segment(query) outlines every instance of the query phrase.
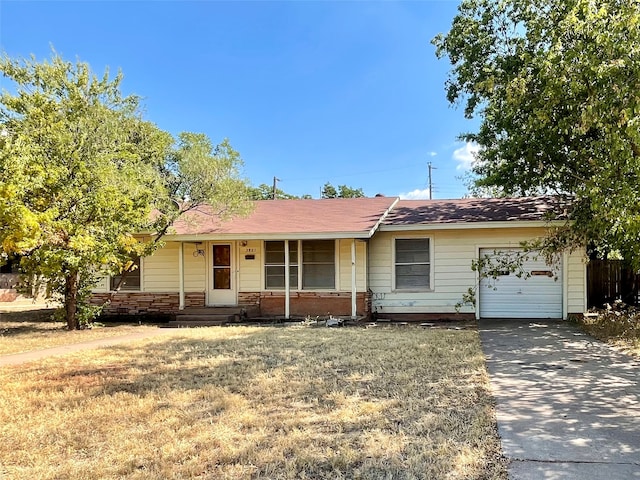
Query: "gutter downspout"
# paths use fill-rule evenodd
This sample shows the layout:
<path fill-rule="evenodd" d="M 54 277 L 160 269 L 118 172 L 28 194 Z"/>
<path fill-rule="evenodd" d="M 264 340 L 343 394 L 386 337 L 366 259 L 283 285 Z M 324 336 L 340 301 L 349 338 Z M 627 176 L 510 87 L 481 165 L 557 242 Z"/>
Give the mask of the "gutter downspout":
<path fill-rule="evenodd" d="M 184 243 L 179 241 L 179 263 L 178 268 L 179 266 L 179 310 L 184 310 L 185 306 L 185 297 L 184 274 Z"/>

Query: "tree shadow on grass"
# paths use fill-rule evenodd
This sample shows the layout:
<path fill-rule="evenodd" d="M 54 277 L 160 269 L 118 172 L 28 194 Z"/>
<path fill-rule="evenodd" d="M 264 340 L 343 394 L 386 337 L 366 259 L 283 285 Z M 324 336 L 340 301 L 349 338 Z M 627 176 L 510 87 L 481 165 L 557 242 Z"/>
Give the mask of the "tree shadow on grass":
<path fill-rule="evenodd" d="M 471 447 L 473 440 L 458 431 L 480 422 L 492 403 L 485 390 L 469 388 L 478 360 L 472 367 L 464 355 L 443 366 L 437 350 L 453 348 L 445 342 L 438 348 L 428 344 L 435 331 L 315 330 L 312 335 L 297 334 L 295 329 L 239 329 L 227 338 L 157 337 L 145 343 L 116 345 L 101 352 L 99 365 L 79 358 L 75 367 L 44 369 L 39 365 L 30 367 L 41 379 L 32 387 L 43 392 L 66 390 L 65 396 L 53 395 L 49 408 L 54 410 L 109 399 L 134 407 L 144 402 L 146 407 L 132 414 L 134 424 L 150 428 L 160 418 L 170 423 L 212 458 L 205 469 L 222 477 L 234 468 L 251 467 L 254 478 L 284 478 L 276 473 L 288 469 L 296 474 L 287 478 L 339 478 L 359 475 L 370 479 L 376 471 L 383 478 L 418 478 L 421 474 L 441 479 L 455 468 L 462 449 Z M 466 476 L 450 478 L 496 478 L 485 464 Z M 459 401 L 437 397 L 436 389 L 448 389 Z M 457 442 L 461 445 L 447 454 L 441 446 Z M 471 337 L 471 332 L 446 332 L 442 335 Z M 190 430 L 205 432 L 193 439 Z M 490 424 L 482 432 L 493 434 Z M 222 429 L 229 438 L 216 436 Z M 141 459 L 142 466 L 154 458 Z M 435 386 L 443 377 L 446 385 Z M 485 461 L 500 463 L 493 456 Z M 230 445 L 211 447 L 226 442 Z"/>

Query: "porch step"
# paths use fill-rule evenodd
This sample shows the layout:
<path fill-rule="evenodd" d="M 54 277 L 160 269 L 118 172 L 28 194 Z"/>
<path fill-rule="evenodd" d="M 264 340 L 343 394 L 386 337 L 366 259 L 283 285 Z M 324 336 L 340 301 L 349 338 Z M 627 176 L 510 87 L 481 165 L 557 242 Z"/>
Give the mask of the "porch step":
<path fill-rule="evenodd" d="M 186 307 L 186 308 L 176 313 L 177 316 L 190 315 L 240 315 L 243 309 L 239 307 Z"/>
<path fill-rule="evenodd" d="M 227 320 L 176 320 L 159 325 L 163 328 L 189 328 L 198 327 L 221 326 L 227 324 Z"/>
<path fill-rule="evenodd" d="M 238 307 L 190 307 L 176 313 L 174 320 L 163 325 L 170 328 L 182 328 L 212 326 L 217 326 L 240 321 L 242 317 L 242 309 Z"/>
<path fill-rule="evenodd" d="M 183 321 L 202 322 L 206 321 L 215 322 L 232 322 L 236 320 L 240 316 L 234 315 L 213 313 L 203 314 L 176 314 L 176 321 Z"/>

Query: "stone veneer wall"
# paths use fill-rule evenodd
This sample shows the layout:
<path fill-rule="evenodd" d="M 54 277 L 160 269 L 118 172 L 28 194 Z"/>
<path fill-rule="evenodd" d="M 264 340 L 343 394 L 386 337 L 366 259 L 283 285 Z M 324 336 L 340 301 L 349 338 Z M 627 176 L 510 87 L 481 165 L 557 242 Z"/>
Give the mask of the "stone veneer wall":
<path fill-rule="evenodd" d="M 134 314 L 157 313 L 173 313 L 179 311 L 179 293 L 160 293 L 138 292 L 119 292 L 115 294 L 109 293 L 93 293 L 91 299 L 91 303 L 97 305 L 101 305 L 110 300 L 109 304 L 104 308 L 103 313 L 108 314 Z M 185 292 L 185 307 L 205 307 L 205 296 L 204 292 Z"/>
<path fill-rule="evenodd" d="M 150 313 L 174 313 L 179 311 L 179 293 L 120 292 L 116 294 L 108 293 L 94 293 L 91 298 L 91 304 L 99 305 L 109 302 L 102 312 L 106 314 L 129 314 L 133 315 Z M 351 292 L 291 292 L 290 299 L 290 314 L 294 316 L 323 315 L 351 316 Z M 284 316 L 284 308 L 285 294 L 281 291 L 265 291 L 263 292 L 239 292 L 238 297 L 238 306 L 243 307 L 249 317 L 262 316 Z M 356 298 L 356 308 L 358 316 L 369 315 L 371 311 L 371 292 L 358 292 Z M 205 292 L 186 292 L 185 297 L 185 307 L 205 307 Z"/>

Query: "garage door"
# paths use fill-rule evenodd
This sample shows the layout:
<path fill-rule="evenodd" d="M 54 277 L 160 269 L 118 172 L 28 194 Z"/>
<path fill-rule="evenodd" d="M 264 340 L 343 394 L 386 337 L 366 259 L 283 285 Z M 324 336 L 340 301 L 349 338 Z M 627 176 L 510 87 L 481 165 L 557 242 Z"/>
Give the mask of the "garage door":
<path fill-rule="evenodd" d="M 562 274 L 560 265 L 548 266 L 542 256 L 534 259 L 530 254 L 528 259 L 523 263 L 524 271 L 532 274 L 526 278 L 519 278 L 515 273 L 503 272 L 496 279 L 490 278 L 481 279 L 479 291 L 480 318 L 562 318 Z M 502 253 L 513 253 L 522 250 L 514 249 L 480 249 L 480 259 L 486 255 L 493 257 Z"/>

